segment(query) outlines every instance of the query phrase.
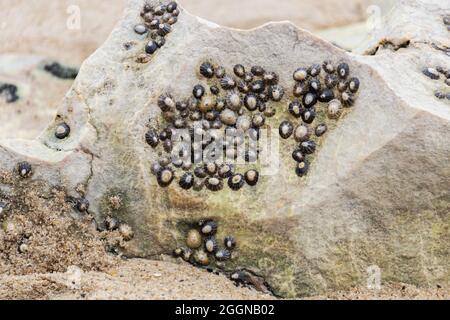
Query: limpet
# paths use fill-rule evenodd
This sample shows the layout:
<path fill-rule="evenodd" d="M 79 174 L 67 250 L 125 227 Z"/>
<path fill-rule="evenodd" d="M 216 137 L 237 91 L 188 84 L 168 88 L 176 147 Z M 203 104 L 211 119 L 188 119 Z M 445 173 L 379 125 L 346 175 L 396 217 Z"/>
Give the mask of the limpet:
<path fill-rule="evenodd" d="M 157 174 L 157 180 L 158 184 L 162 187 L 167 187 L 170 185 L 174 178 L 174 173 L 172 169 L 168 167 L 163 167 Z"/>
<path fill-rule="evenodd" d="M 305 160 L 303 159 L 305 159 L 303 154 L 301 150 L 299 149 L 295 149 L 292 153 L 292 158 L 297 162 L 301 162 Z"/>
<path fill-rule="evenodd" d="M 233 250 L 236 246 L 236 239 L 235 241 L 234 237 L 230 236 L 226 236 L 224 240 L 224 244 L 227 249 Z"/>
<path fill-rule="evenodd" d="M 304 113 L 302 115 L 302 119 L 305 123 L 310 124 L 313 122 L 316 116 L 316 113 L 314 108 L 308 108 L 310 109 L 306 109 Z"/>
<path fill-rule="evenodd" d="M 337 70 L 338 76 L 342 79 L 346 79 L 348 76 L 350 72 L 350 69 L 348 64 L 346 63 L 342 63 L 338 65 Z"/>
<path fill-rule="evenodd" d="M 55 130 L 55 137 L 59 139 L 63 139 L 70 135 L 70 128 L 66 123 L 62 123 L 58 125 Z"/>
<path fill-rule="evenodd" d="M 188 231 L 186 238 L 186 244 L 189 248 L 194 249 L 200 248 L 202 244 L 202 237 L 199 231 L 195 229 L 192 229 Z"/>
<path fill-rule="evenodd" d="M 333 99 L 328 105 L 327 112 L 328 110 L 328 117 L 332 119 L 338 119 L 341 114 L 342 103 L 337 99 Z"/>
<path fill-rule="evenodd" d="M 294 139 L 298 142 L 304 141 L 308 140 L 311 134 L 310 131 L 309 127 L 303 124 L 301 124 L 297 126 L 294 131 Z"/>
<path fill-rule="evenodd" d="M 241 174 L 236 174 L 228 178 L 228 185 L 230 188 L 231 189 L 236 191 L 237 190 L 241 189 L 245 182 L 244 176 Z"/>
<path fill-rule="evenodd" d="M 293 79 L 296 81 L 302 82 L 308 78 L 308 72 L 306 68 L 298 68 L 298 69 L 294 71 L 293 75 Z"/>
<path fill-rule="evenodd" d="M 272 100 L 276 102 L 280 101 L 283 98 L 284 94 L 284 89 L 279 85 L 274 85 L 269 87 L 269 95 Z"/>
<path fill-rule="evenodd" d="M 259 174 L 257 170 L 251 169 L 244 174 L 244 176 L 245 180 L 249 186 L 255 186 L 257 183 L 259 179 Z"/>
<path fill-rule="evenodd" d="M 217 177 L 209 177 L 211 178 L 207 178 L 205 182 L 205 186 L 211 191 L 218 191 L 222 189 L 223 187 L 223 183 L 221 179 Z"/>
<path fill-rule="evenodd" d="M 279 129 L 279 133 L 282 138 L 284 139 L 288 139 L 292 134 L 294 130 L 292 123 L 286 120 L 282 122 L 281 123 Z"/>
<path fill-rule="evenodd" d="M 31 176 L 32 172 L 32 165 L 27 162 L 20 162 L 17 167 L 19 175 L 23 178 L 27 178 L 27 177 Z"/>
<path fill-rule="evenodd" d="M 186 190 L 187 190 L 193 187 L 195 179 L 193 174 L 189 172 L 187 172 L 181 177 L 179 183 L 180 187 Z"/>
<path fill-rule="evenodd" d="M 218 229 L 217 223 L 212 220 L 208 220 L 201 224 L 201 230 L 202 234 L 207 235 L 214 235 L 217 231 L 217 227 Z"/>
<path fill-rule="evenodd" d="M 211 78 L 214 76 L 215 72 L 213 65 L 208 62 L 205 62 L 201 64 L 200 69 L 200 74 L 207 78 Z"/>
<path fill-rule="evenodd" d="M 299 146 L 299 150 L 304 154 L 311 154 L 315 152 L 316 148 L 316 144 L 314 141 L 310 140 L 309 141 L 305 141 L 301 142 Z"/>
<path fill-rule="evenodd" d="M 225 249 L 220 249 L 216 252 L 215 257 L 218 261 L 222 261 L 229 260 L 231 257 L 231 252 L 229 250 Z"/>
<path fill-rule="evenodd" d="M 423 74 L 433 80 L 437 80 L 440 79 L 440 75 L 438 71 L 434 68 L 429 67 L 425 68 L 422 71 Z"/>
<path fill-rule="evenodd" d="M 213 253 L 217 251 L 218 247 L 218 245 L 215 237 L 214 236 L 210 236 L 205 239 L 205 250 L 210 253 Z"/>
<path fill-rule="evenodd" d="M 297 175 L 297 176 L 302 177 L 307 174 L 309 167 L 309 165 L 307 161 L 305 160 L 306 161 L 299 162 L 297 163 L 295 171 Z"/>
<path fill-rule="evenodd" d="M 243 78 L 245 75 L 245 71 L 246 73 L 244 66 L 240 64 L 238 64 L 233 67 L 233 72 L 234 70 L 235 75 L 241 78 Z"/>
<path fill-rule="evenodd" d="M 315 134 L 318 138 L 319 137 L 326 133 L 326 132 L 328 128 L 326 124 L 322 123 L 322 124 L 317 125 L 315 129 Z"/>

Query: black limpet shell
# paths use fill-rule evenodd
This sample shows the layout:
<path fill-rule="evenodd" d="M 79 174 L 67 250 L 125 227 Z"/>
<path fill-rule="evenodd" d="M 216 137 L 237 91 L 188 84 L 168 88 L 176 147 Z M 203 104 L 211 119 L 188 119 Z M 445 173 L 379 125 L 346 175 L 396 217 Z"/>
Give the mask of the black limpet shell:
<path fill-rule="evenodd" d="M 163 143 L 163 149 L 168 153 L 170 153 L 173 149 L 173 143 L 171 139 L 166 139 Z"/>
<path fill-rule="evenodd" d="M 346 63 L 340 63 L 337 68 L 337 72 L 338 76 L 342 79 L 346 79 L 348 76 L 350 72 L 350 69 L 348 64 Z"/>
<path fill-rule="evenodd" d="M 231 77 L 227 75 L 224 75 L 220 80 L 220 84 L 223 89 L 228 90 L 232 89 L 236 87 L 236 81 Z"/>
<path fill-rule="evenodd" d="M 352 93 L 356 93 L 359 89 L 360 85 L 360 82 L 358 78 L 354 77 L 350 79 L 349 78 L 348 84 L 348 88 Z"/>
<path fill-rule="evenodd" d="M 180 12 L 180 11 L 178 8 L 174 10 L 173 9 L 172 16 L 176 17 L 179 16 Z"/>
<path fill-rule="evenodd" d="M 228 164 L 223 164 L 219 167 L 218 172 L 219 177 L 224 178 L 228 178 L 233 175 L 233 173 L 234 169 L 232 165 Z"/>
<path fill-rule="evenodd" d="M 157 180 L 158 184 L 162 187 L 167 187 L 171 184 L 174 179 L 174 173 L 172 169 L 168 167 L 164 167 L 160 169 L 160 170 L 157 174 Z"/>
<path fill-rule="evenodd" d="M 222 179 L 221 179 L 218 177 L 208 177 L 205 182 L 205 186 L 211 191 L 218 191 L 223 189 L 223 184 Z"/>
<path fill-rule="evenodd" d="M 315 77 L 319 75 L 321 71 L 321 66 L 318 64 L 315 64 L 311 65 L 308 69 L 308 73 L 313 77 Z"/>
<path fill-rule="evenodd" d="M 313 93 L 309 92 L 308 93 L 304 95 L 302 101 L 303 105 L 307 108 L 310 108 L 314 106 L 317 102 L 317 95 Z"/>
<path fill-rule="evenodd" d="M 204 246 L 206 251 L 210 253 L 214 253 L 216 252 L 218 248 L 218 244 L 216 238 L 213 236 L 208 236 L 204 241 Z"/>
<path fill-rule="evenodd" d="M 220 89 L 216 86 L 214 85 L 210 87 L 210 92 L 214 95 L 218 95 L 220 93 Z"/>
<path fill-rule="evenodd" d="M 216 163 L 212 162 L 208 163 L 206 163 L 204 167 L 206 173 L 212 176 L 216 174 L 218 170 L 218 167 Z"/>
<path fill-rule="evenodd" d="M 220 79 L 222 78 L 226 75 L 226 71 L 224 67 L 220 66 L 217 66 L 215 69 L 215 76 Z"/>
<path fill-rule="evenodd" d="M 309 81 L 309 87 L 310 91 L 316 93 L 320 91 L 321 89 L 321 85 L 320 80 L 319 80 L 315 78 Z"/>
<path fill-rule="evenodd" d="M 295 149 L 292 153 L 292 157 L 296 162 L 300 162 L 304 161 L 305 158 L 303 152 L 299 149 Z"/>
<path fill-rule="evenodd" d="M 273 101 L 277 102 L 281 100 L 283 98 L 284 94 L 284 88 L 279 85 L 273 85 L 268 88 L 269 96 Z"/>
<path fill-rule="evenodd" d="M 240 79 L 237 83 L 237 87 L 240 92 L 244 93 L 248 93 L 250 91 L 250 87 L 249 86 L 245 81 L 241 80 Z"/>
<path fill-rule="evenodd" d="M 250 111 L 255 111 L 258 107 L 258 100 L 257 96 L 251 93 L 249 94 L 247 94 L 244 98 L 244 104 L 246 108 Z"/>
<path fill-rule="evenodd" d="M 342 80 L 338 82 L 337 87 L 337 88 L 339 92 L 343 92 L 347 90 L 348 88 L 348 84 L 350 84 L 346 81 Z"/>
<path fill-rule="evenodd" d="M 259 178 L 259 174 L 257 170 L 251 169 L 244 174 L 244 176 L 245 180 L 249 186 L 255 186 L 258 182 Z"/>
<path fill-rule="evenodd" d="M 198 84 L 194 86 L 193 91 L 193 96 L 198 99 L 201 99 L 205 93 L 205 88 L 200 84 Z"/>
<path fill-rule="evenodd" d="M 153 148 L 155 148 L 159 143 L 159 137 L 157 133 L 154 129 L 151 129 L 146 133 L 145 138 L 146 142 Z"/>
<path fill-rule="evenodd" d="M 159 16 L 164 14 L 166 11 L 166 7 L 167 9 L 166 5 L 163 5 L 161 4 L 153 8 L 153 12 L 155 15 L 159 15 Z"/>
<path fill-rule="evenodd" d="M 279 127 L 279 135 L 284 139 L 288 139 L 293 133 L 294 128 L 291 122 L 290 122 L 286 120 L 284 121 L 282 121 Z"/>
<path fill-rule="evenodd" d="M 334 74 L 327 74 L 324 79 L 324 83 L 325 85 L 328 89 L 332 89 L 335 88 L 338 83 L 338 77 Z"/>
<path fill-rule="evenodd" d="M 309 167 L 309 163 L 305 160 L 306 161 L 299 162 L 297 163 L 295 171 L 297 175 L 297 176 L 302 177 L 307 174 Z"/>
<path fill-rule="evenodd" d="M 228 249 L 233 250 L 236 246 L 236 241 L 234 237 L 230 236 L 226 236 L 224 239 L 224 246 Z"/>
<path fill-rule="evenodd" d="M 236 64 L 233 68 L 233 70 L 236 76 L 239 76 L 237 77 L 243 78 L 245 76 L 246 70 L 245 72 L 245 68 L 244 66 L 240 64 Z"/>
<path fill-rule="evenodd" d="M 219 261 L 225 261 L 230 259 L 231 257 L 231 252 L 229 250 L 225 249 L 219 249 L 215 254 L 215 258 Z"/>
<path fill-rule="evenodd" d="M 80 198 L 76 200 L 76 205 L 75 203 L 76 209 L 80 212 L 86 212 L 89 208 L 90 203 L 89 202 L 86 198 Z"/>
<path fill-rule="evenodd" d="M 305 68 L 301 68 L 303 67 L 296 69 L 293 74 L 293 79 L 296 81 L 302 82 L 306 80 L 308 77 L 308 70 Z"/>
<path fill-rule="evenodd" d="M 159 48 L 163 47 L 166 42 L 165 38 L 162 36 L 157 36 L 154 40 L 156 44 L 157 44 Z"/>
<path fill-rule="evenodd" d="M 310 124 L 313 122 L 316 116 L 316 113 L 314 108 L 310 108 L 306 110 L 305 111 L 302 115 L 302 119 L 305 123 Z"/>
<path fill-rule="evenodd" d="M 334 92 L 332 90 L 328 89 L 321 90 L 318 96 L 318 100 L 323 103 L 325 103 L 329 102 L 335 98 Z"/>
<path fill-rule="evenodd" d="M 307 93 L 309 90 L 309 84 L 306 80 L 305 82 L 299 82 L 294 85 L 293 90 L 293 95 L 296 97 L 300 97 Z"/>
<path fill-rule="evenodd" d="M 160 171 L 162 167 L 158 161 L 154 162 L 151 166 L 151 170 L 152 174 L 157 175 L 158 172 Z"/>
<path fill-rule="evenodd" d="M 278 83 L 279 78 L 277 74 L 274 72 L 265 72 L 263 76 L 263 80 L 264 80 L 266 84 L 270 85 L 274 85 Z"/>
<path fill-rule="evenodd" d="M 187 172 L 180 178 L 179 183 L 180 187 L 186 190 L 187 190 L 193 187 L 195 179 L 193 174 L 189 172 Z"/>
<path fill-rule="evenodd" d="M 327 60 L 323 62 L 322 67 L 325 72 L 329 74 L 333 74 L 336 70 L 336 69 L 333 64 L 330 60 Z"/>
<path fill-rule="evenodd" d="M 301 142 L 299 146 L 299 150 L 304 154 L 312 154 L 315 152 L 316 148 L 316 143 L 312 140 L 307 141 Z"/>
<path fill-rule="evenodd" d="M 257 113 L 252 116 L 252 126 L 256 128 L 258 128 L 262 127 L 265 123 L 265 117 L 264 115 L 260 113 Z"/>
<path fill-rule="evenodd" d="M 155 41 L 151 40 L 153 41 L 148 41 L 150 42 L 146 45 L 145 50 L 147 54 L 151 54 L 155 53 L 158 49 L 159 48 L 158 44 Z"/>
<path fill-rule="evenodd" d="M 211 220 L 207 220 L 200 225 L 201 229 L 200 230 L 202 234 L 207 235 L 212 235 L 216 234 L 218 227 L 217 223 L 215 221 Z"/>
<path fill-rule="evenodd" d="M 174 100 L 170 94 L 166 93 L 161 95 L 160 95 L 158 99 L 158 105 L 163 112 L 166 112 L 172 110 L 176 107 L 176 104 Z"/>
<path fill-rule="evenodd" d="M 69 136 L 70 132 L 70 127 L 66 124 L 68 123 L 62 123 L 58 125 L 55 130 L 55 137 L 59 139 L 63 139 Z"/>
<path fill-rule="evenodd" d="M 252 73 L 248 72 L 246 72 L 243 78 L 245 82 L 247 82 L 248 83 L 253 81 L 254 77 Z"/>
<path fill-rule="evenodd" d="M 353 106 L 354 102 L 354 95 L 350 91 L 346 91 L 341 94 L 341 101 L 344 107 L 349 107 Z"/>
<path fill-rule="evenodd" d="M 445 93 L 438 91 L 437 90 L 434 94 L 436 98 L 441 99 L 445 99 L 446 95 Z"/>
<path fill-rule="evenodd" d="M 260 93 L 264 92 L 266 87 L 265 86 L 265 82 L 262 80 L 256 80 L 252 82 L 250 86 L 251 90 L 256 93 Z"/>
<path fill-rule="evenodd" d="M 260 66 L 255 66 L 251 67 L 251 73 L 256 76 L 263 76 L 265 72 L 265 70 Z"/>
<path fill-rule="evenodd" d="M 239 174 L 234 174 L 234 175 L 228 178 L 228 185 L 232 190 L 236 191 L 240 189 L 241 189 L 245 182 L 244 176 L 243 175 L 238 173 Z"/>
<path fill-rule="evenodd" d="M 171 13 L 175 10 L 177 9 L 178 5 L 175 1 L 173 1 L 169 3 L 166 8 L 167 12 Z"/>
<path fill-rule="evenodd" d="M 214 76 L 215 72 L 214 67 L 211 63 L 207 62 L 205 62 L 201 64 L 200 69 L 200 74 L 205 77 L 207 78 L 211 78 Z"/>
<path fill-rule="evenodd" d="M 436 69 L 428 67 L 426 69 L 425 67 L 422 71 L 423 74 L 433 80 L 438 80 L 440 77 L 439 73 Z"/>
<path fill-rule="evenodd" d="M 325 134 L 328 129 L 327 125 L 323 123 L 318 125 L 317 125 L 315 129 L 315 135 L 318 137 L 323 136 L 321 135 Z"/>

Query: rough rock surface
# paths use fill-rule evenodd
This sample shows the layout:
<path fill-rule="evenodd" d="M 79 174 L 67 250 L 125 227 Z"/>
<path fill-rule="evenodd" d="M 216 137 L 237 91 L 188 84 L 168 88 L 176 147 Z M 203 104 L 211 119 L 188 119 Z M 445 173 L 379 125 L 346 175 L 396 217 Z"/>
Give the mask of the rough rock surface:
<path fill-rule="evenodd" d="M 28 160 L 33 166 L 32 180 L 42 179 L 52 184 L 65 187 L 70 194 L 77 197 L 76 186 L 84 183 L 90 211 L 101 225 L 106 216 L 112 215 L 132 226 L 136 237 L 126 245 L 126 254 L 152 258 L 170 252 L 183 241 L 187 226 L 202 218 L 214 218 L 219 224 L 219 238 L 232 233 L 239 243 L 235 256 L 221 267 L 227 272 L 243 267 L 263 276 L 276 293 L 285 297 L 297 297 L 365 284 L 368 266 L 380 267 L 382 279 L 426 286 L 449 283 L 449 244 L 450 172 L 449 158 L 450 106 L 448 100 L 437 100 L 433 94 L 436 84 L 421 73 L 423 67 L 440 65 L 449 68 L 448 55 L 430 45 L 435 42 L 448 47 L 448 40 L 426 31 L 441 28 L 442 17 L 431 19 L 425 25 L 413 24 L 430 38 L 425 42 L 411 39 L 407 48 L 379 50 L 372 57 L 349 54 L 288 23 L 274 23 L 249 31 L 230 30 L 191 16 L 183 10 L 166 43 L 146 64 L 137 63 L 137 56 L 143 52 L 146 41 L 132 31 L 140 19 L 139 13 L 144 1 L 131 0 L 124 17 L 105 44 L 84 63 L 74 84 L 61 105 L 54 123 L 35 141 L 7 140 L 0 144 L 0 167 L 13 172 L 18 162 Z M 149 168 L 158 155 L 144 141 L 148 119 L 157 120 L 161 116 L 156 102 L 161 93 L 169 91 L 179 98 L 191 95 L 192 87 L 199 81 L 197 69 L 206 58 L 231 69 L 236 63 L 262 66 L 279 74 L 281 85 L 289 90 L 277 108 L 284 114 L 293 83 L 292 73 L 298 66 L 307 66 L 328 59 L 348 62 L 354 75 L 362 81 L 355 105 L 318 140 L 318 148 L 307 177 L 300 179 L 294 175 L 292 161 L 286 148 L 280 148 L 281 161 L 277 175 L 264 176 L 256 187 L 233 192 L 227 189 L 219 193 L 183 191 L 176 184 L 166 189 L 159 187 Z M 450 7 L 443 2 L 399 1 L 395 9 L 401 17 L 412 12 L 418 16 L 440 15 Z M 54 137 L 55 126 L 63 121 L 70 125 L 71 133 L 67 139 L 59 140 Z M 396 25 L 396 32 L 407 37 L 412 24 Z M 121 206 L 115 206 L 107 199 L 120 196 Z M 281 115 L 267 123 L 277 129 Z M 374 37 L 369 43 L 381 43 L 383 39 Z"/>

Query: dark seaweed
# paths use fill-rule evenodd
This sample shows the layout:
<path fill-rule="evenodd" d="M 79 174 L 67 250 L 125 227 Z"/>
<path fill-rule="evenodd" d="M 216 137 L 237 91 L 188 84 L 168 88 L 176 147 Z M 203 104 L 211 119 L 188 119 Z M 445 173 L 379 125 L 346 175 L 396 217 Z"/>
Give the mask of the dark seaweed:
<path fill-rule="evenodd" d="M 75 68 L 65 67 L 60 64 L 56 62 L 53 63 L 49 64 L 48 64 L 44 66 L 44 70 L 52 74 L 52 75 L 61 79 L 74 79 L 77 77 L 78 73 L 78 69 Z"/>
<path fill-rule="evenodd" d="M 19 96 L 17 94 L 17 90 L 18 90 L 17 86 L 12 84 L 4 83 L 5 84 L 0 84 L 0 96 L 3 95 L 6 97 L 6 102 L 8 103 L 12 103 L 16 102 L 19 98 Z"/>

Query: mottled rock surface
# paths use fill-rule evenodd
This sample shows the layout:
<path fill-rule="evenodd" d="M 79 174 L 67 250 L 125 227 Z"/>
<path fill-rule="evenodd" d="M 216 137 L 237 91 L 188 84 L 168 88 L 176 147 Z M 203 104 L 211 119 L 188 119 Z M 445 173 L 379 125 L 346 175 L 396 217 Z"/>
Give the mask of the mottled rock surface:
<path fill-rule="evenodd" d="M 42 179 L 49 183 L 65 187 L 70 195 L 78 197 L 76 185 L 83 184 L 90 204 L 89 212 L 102 224 L 106 216 L 113 216 L 133 227 L 135 238 L 124 247 L 127 254 L 144 257 L 158 257 L 183 243 L 188 226 L 203 218 L 214 218 L 219 224 L 219 238 L 232 233 L 239 243 L 234 258 L 221 266 L 226 273 L 244 267 L 263 277 L 277 294 L 287 297 L 297 297 L 365 284 L 368 266 L 380 267 L 382 279 L 427 286 L 449 282 L 449 244 L 450 172 L 449 157 L 450 101 L 435 99 L 433 92 L 438 84 L 421 74 L 424 67 L 441 65 L 449 69 L 448 55 L 430 45 L 448 46 L 448 40 L 438 36 L 443 32 L 428 32 L 442 27 L 442 17 L 431 19 L 424 25 L 407 22 L 396 26 L 396 32 L 408 38 L 410 28 L 419 28 L 429 39 L 424 42 L 411 38 L 407 46 L 392 49 L 386 45 L 373 56 L 349 54 L 288 23 L 274 23 L 249 31 L 229 30 L 187 14 L 183 9 L 164 46 L 145 64 L 136 62 L 147 42 L 132 30 L 141 20 L 139 14 L 144 1 L 131 0 L 125 15 L 104 45 L 84 63 L 74 84 L 59 107 L 57 118 L 36 141 L 5 140 L 0 145 L 0 167 L 12 172 L 19 161 L 28 160 L 33 166 L 32 180 Z M 262 177 L 257 187 L 248 187 L 236 192 L 226 189 L 218 193 L 183 191 L 175 184 L 166 189 L 159 187 L 149 168 L 158 155 L 144 141 L 148 120 L 161 121 L 157 100 L 161 93 L 169 91 L 178 98 L 188 97 L 199 80 L 198 67 L 206 59 L 222 64 L 230 71 L 237 62 L 246 66 L 260 65 L 279 74 L 280 84 L 288 90 L 282 101 L 275 105 L 279 114 L 266 124 L 275 130 L 284 116 L 293 85 L 292 74 L 298 66 L 307 66 L 329 59 L 335 62 L 346 61 L 362 84 L 355 104 L 337 122 L 331 122 L 329 131 L 320 139 L 308 176 L 301 179 L 295 176 L 289 148 L 281 147 L 278 174 Z M 439 15 L 450 7 L 443 2 L 399 1 L 395 10 L 402 16 L 413 12 L 417 17 Z M 55 126 L 63 121 L 70 125 L 71 135 L 60 141 L 54 137 Z M 121 198 L 121 206 L 111 204 L 111 197 Z M 374 35 L 367 43 L 380 43 L 381 39 Z"/>

